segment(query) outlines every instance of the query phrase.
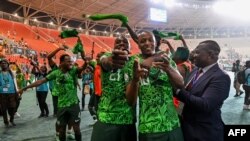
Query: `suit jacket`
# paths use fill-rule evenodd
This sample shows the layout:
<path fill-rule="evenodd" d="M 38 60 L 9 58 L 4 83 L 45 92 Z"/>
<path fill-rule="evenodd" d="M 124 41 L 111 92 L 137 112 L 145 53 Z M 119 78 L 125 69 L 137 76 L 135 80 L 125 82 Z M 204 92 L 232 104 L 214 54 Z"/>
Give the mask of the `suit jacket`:
<path fill-rule="evenodd" d="M 224 101 L 229 95 L 230 85 L 231 81 L 229 75 L 219 68 L 218 64 L 216 64 L 201 76 L 192 87 L 189 91 L 183 89 L 175 96 L 185 104 L 183 110 L 182 117 L 181 119 L 183 132 L 185 141 L 224 141 L 224 124 L 221 117 L 221 108 Z M 193 77 L 198 70 L 197 68 L 191 72 L 187 82 L 189 82 Z"/>

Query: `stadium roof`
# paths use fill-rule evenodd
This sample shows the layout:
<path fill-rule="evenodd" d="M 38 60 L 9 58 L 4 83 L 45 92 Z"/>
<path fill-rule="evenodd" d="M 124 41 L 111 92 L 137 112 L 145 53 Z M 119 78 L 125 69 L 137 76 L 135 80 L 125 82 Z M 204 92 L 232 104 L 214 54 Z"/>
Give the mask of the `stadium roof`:
<path fill-rule="evenodd" d="M 92 15 L 90 14 L 104 13 L 108 14 L 113 13 L 120 13 L 128 16 L 129 20 L 129 24 L 136 29 L 145 29 L 157 28 L 161 30 L 172 29 L 180 29 L 197 28 L 221 28 L 225 27 L 248 26 L 249 22 L 247 23 L 237 22 L 237 20 L 223 18 L 213 11 L 212 6 L 214 2 L 219 0 L 176 0 L 180 5 L 176 7 L 166 7 L 161 3 L 155 4 L 157 3 L 151 2 L 154 0 L 10 0 L 8 1 L 20 5 L 20 7 L 16 9 L 16 11 L 24 9 L 24 16 L 32 18 L 38 17 L 42 17 L 37 14 L 41 12 L 48 14 L 47 16 L 51 17 L 58 23 L 64 26 L 66 25 L 68 21 L 78 21 L 80 26 L 86 29 L 92 29 L 96 26 L 108 25 L 110 30 L 117 30 L 121 24 L 119 20 L 105 20 L 96 22 L 92 22 L 88 19 L 82 17 L 83 14 Z M 149 11 L 150 7 L 154 7 L 163 9 L 167 9 L 167 23 L 158 22 L 154 22 L 149 19 Z M 35 10 L 34 12 L 30 12 L 29 9 Z"/>

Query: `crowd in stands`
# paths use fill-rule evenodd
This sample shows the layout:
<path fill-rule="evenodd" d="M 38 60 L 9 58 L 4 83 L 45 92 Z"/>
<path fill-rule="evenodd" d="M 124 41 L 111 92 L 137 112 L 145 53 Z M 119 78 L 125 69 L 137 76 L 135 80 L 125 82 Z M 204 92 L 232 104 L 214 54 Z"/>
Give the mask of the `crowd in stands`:
<path fill-rule="evenodd" d="M 34 45 L 30 44 L 34 39 L 38 43 L 45 42 L 45 45 L 52 45 L 57 42 L 55 38 L 47 38 L 47 41 L 42 40 L 43 36 L 41 30 L 35 30 L 35 38 L 31 41 L 15 30 L 12 31 L 8 30 L 6 34 L 2 34 L 0 38 L 2 55 L 0 63 L 1 69 L 0 78 L 0 98 L 1 112 L 6 128 L 17 126 L 15 122 L 14 114 L 18 112 L 18 108 L 21 101 L 21 97 L 27 89 L 35 87 L 35 91 L 39 106 L 40 113 L 37 118 L 47 118 L 51 113 L 46 102 L 49 90 L 51 91 L 53 102 L 53 116 L 57 118 L 55 125 L 56 139 L 61 141 L 65 141 L 67 136 L 77 141 L 81 141 L 82 137 L 80 129 L 80 112 L 84 110 L 86 105 L 88 105 L 89 112 L 93 119 L 93 129 L 91 141 L 161 141 L 165 140 L 174 141 L 192 141 L 196 140 L 213 141 L 224 141 L 224 125 L 221 116 L 221 108 L 224 101 L 229 95 L 231 81 L 229 75 L 219 67 L 219 56 L 221 49 L 218 43 L 212 40 L 201 41 L 192 52 L 181 34 L 176 42 L 181 42 L 181 46 L 175 48 L 169 40 L 157 36 L 149 31 L 143 31 L 133 39 L 137 45 L 140 52 L 134 53 L 130 44 L 131 40 L 127 39 L 123 34 L 115 39 L 110 51 L 106 51 L 102 48 L 97 51 L 94 56 L 93 44 L 97 44 L 101 40 L 94 38 L 90 38 L 95 42 L 91 45 L 87 45 L 81 48 L 80 54 L 80 58 L 84 63 L 79 65 L 72 60 L 73 55 L 68 53 L 68 48 L 62 45 L 54 48 L 43 48 L 39 45 L 39 49 L 35 50 Z M 249 89 L 250 85 L 250 77 L 243 83 L 246 94 L 244 106 L 244 110 L 250 109 Z M 250 66 L 248 60 L 245 66 L 244 73 L 248 77 L 250 73 Z M 90 101 L 85 105 L 85 94 L 90 94 Z M 77 94 L 77 87 L 82 91 L 80 101 Z M 83 44 L 90 37 L 79 35 L 78 38 L 84 38 Z M 236 97 L 243 93 L 237 88 Z M 26 62 L 18 63 L 20 58 L 25 59 Z M 139 111 L 136 111 L 136 105 L 139 100 Z M 239 72 L 239 66 L 237 63 L 237 71 L 235 66 L 234 72 Z M 82 85 L 80 86 L 78 79 L 81 79 Z M 87 51 L 93 54 L 87 55 Z M 136 122 L 138 122 L 138 128 L 136 128 Z M 16 36 L 21 37 L 19 41 Z M 231 63 L 224 61 L 220 63 Z M 60 54 L 60 58 L 55 56 Z M 68 42 L 62 44 L 68 44 Z M 9 115 L 8 119 L 7 111 Z"/>

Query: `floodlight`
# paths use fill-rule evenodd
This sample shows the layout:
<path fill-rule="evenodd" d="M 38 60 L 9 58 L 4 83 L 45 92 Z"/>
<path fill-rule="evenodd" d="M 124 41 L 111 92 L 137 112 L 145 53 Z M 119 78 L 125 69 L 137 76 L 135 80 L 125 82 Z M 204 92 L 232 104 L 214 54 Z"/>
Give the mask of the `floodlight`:
<path fill-rule="evenodd" d="M 150 20 L 154 21 L 163 22 L 167 22 L 167 10 L 163 9 L 154 8 L 150 8 Z"/>
<path fill-rule="evenodd" d="M 224 16 L 235 19 L 243 21 L 250 21 L 250 17 L 249 15 L 250 11 L 249 4 L 250 6 L 250 1 L 248 0 L 237 0 L 227 1 L 223 0 L 225 1 L 218 1 L 218 2 L 214 4 L 213 8 L 215 12 L 223 16 Z"/>

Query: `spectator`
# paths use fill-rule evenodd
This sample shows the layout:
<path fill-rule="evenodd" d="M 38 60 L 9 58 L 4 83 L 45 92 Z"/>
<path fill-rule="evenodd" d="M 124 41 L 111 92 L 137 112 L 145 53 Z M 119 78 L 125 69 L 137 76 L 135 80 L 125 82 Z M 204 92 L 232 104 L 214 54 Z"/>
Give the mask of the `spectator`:
<path fill-rule="evenodd" d="M 0 103 L 2 111 L 3 116 L 3 120 L 6 127 L 9 127 L 9 124 L 13 125 L 11 126 L 16 126 L 15 122 L 14 121 L 14 115 L 16 111 L 17 104 L 18 98 L 18 94 L 17 94 L 15 82 L 13 74 L 10 69 L 9 66 L 9 62 L 6 60 L 4 59 L 0 61 L 1 68 L 0 77 Z M 9 115 L 9 121 L 8 118 L 7 111 Z"/>
<path fill-rule="evenodd" d="M 48 87 L 47 83 L 45 83 L 37 87 L 36 88 L 36 96 L 38 101 L 39 107 L 41 112 L 38 118 L 44 117 L 48 117 L 49 115 L 49 111 L 48 106 L 46 102 L 46 100 L 48 92 Z M 35 76 L 38 79 L 36 80 L 40 80 L 46 77 L 47 75 L 47 70 L 46 66 L 41 66 L 39 69 L 37 65 L 33 64 L 33 67 L 32 72 Z"/>
<path fill-rule="evenodd" d="M 235 65 L 234 69 L 233 67 L 234 75 L 234 87 L 236 91 L 236 95 L 235 93 L 234 97 L 237 97 L 243 94 L 244 92 L 240 89 L 241 85 L 238 81 L 237 78 L 237 73 L 241 70 L 242 66 L 240 64 L 240 60 L 236 60 Z"/>
<path fill-rule="evenodd" d="M 102 87 L 101 78 L 102 70 L 100 62 L 100 60 L 101 56 L 106 52 L 101 52 L 99 53 L 98 53 L 96 58 L 97 64 L 94 70 L 94 77 L 93 82 L 94 80 L 94 85 L 95 101 L 95 106 L 94 106 L 97 113 L 98 108 L 98 104 L 101 96 L 102 94 Z"/>
<path fill-rule="evenodd" d="M 246 61 L 246 68 L 244 72 L 245 72 L 245 79 L 246 81 L 244 85 L 243 83 L 243 88 L 245 91 L 245 96 L 243 109 L 246 110 L 250 110 L 250 60 Z"/>

